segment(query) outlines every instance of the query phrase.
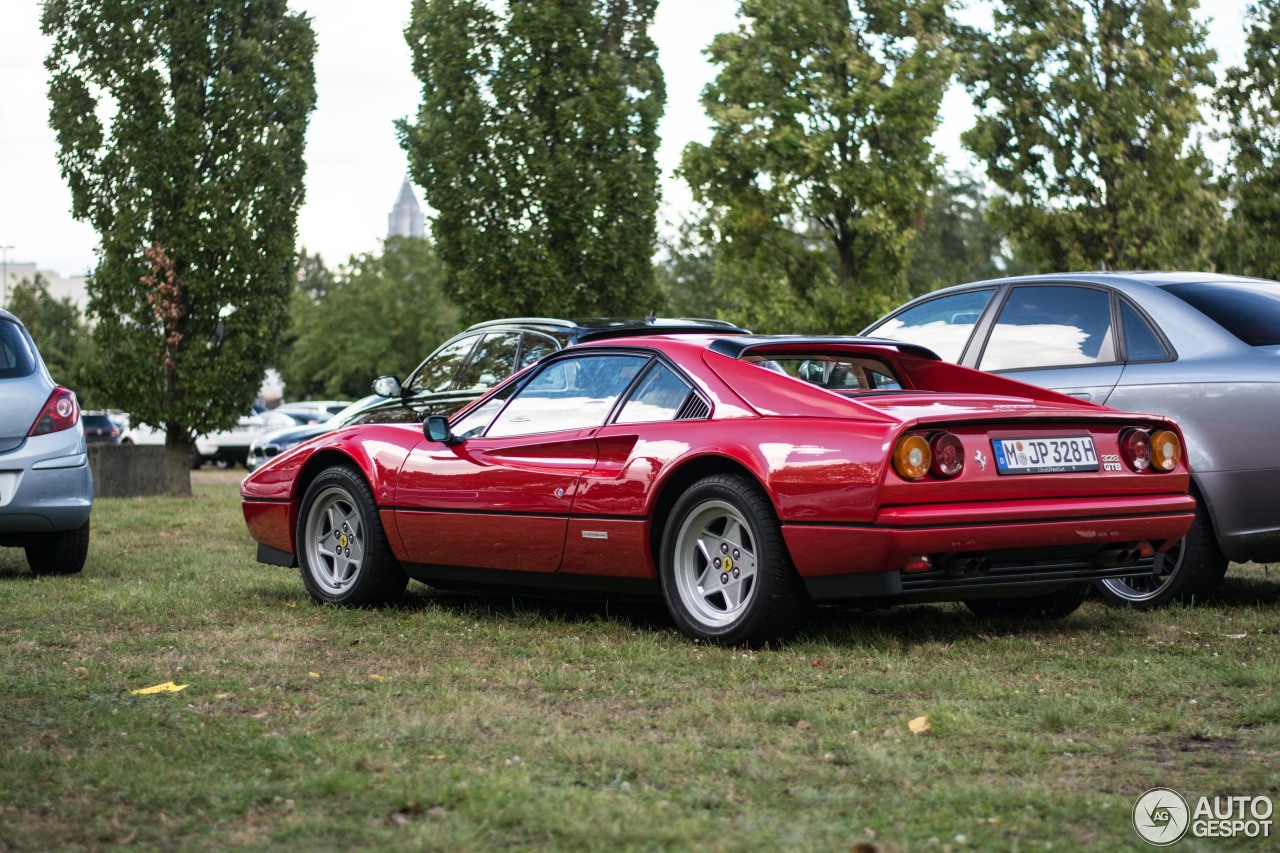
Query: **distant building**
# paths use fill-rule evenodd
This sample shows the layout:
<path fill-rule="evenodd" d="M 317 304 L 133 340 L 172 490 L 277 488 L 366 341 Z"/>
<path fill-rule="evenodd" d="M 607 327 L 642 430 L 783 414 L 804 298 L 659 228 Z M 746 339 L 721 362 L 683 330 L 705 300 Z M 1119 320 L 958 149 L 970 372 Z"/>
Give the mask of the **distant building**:
<path fill-rule="evenodd" d="M 50 295 L 57 299 L 69 298 L 83 316 L 87 306 L 87 294 L 85 286 L 86 275 L 63 276 L 53 271 L 38 269 L 37 263 L 9 261 L 3 265 L 3 270 L 0 274 L 0 297 L 3 301 L 0 307 L 8 307 L 9 296 L 15 286 L 23 281 L 34 282 L 37 273 L 47 281 Z"/>
<path fill-rule="evenodd" d="M 425 218 L 409 180 L 406 178 L 402 185 L 398 198 L 388 218 L 388 237 L 400 236 L 409 237 L 425 237 Z"/>

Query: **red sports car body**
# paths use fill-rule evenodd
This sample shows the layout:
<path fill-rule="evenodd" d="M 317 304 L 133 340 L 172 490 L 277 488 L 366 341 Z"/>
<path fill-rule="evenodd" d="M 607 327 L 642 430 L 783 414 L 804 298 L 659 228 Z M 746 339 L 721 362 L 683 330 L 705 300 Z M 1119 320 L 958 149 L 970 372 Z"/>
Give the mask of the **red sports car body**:
<path fill-rule="evenodd" d="M 1076 608 L 1093 580 L 1161 571 L 1162 554 L 1190 528 L 1194 510 L 1178 427 L 1161 417 L 1121 413 L 1008 379 L 948 364 L 920 346 L 860 339 L 738 336 L 638 337 L 576 346 L 545 358 L 452 417 L 416 425 L 362 425 L 322 436 L 275 459 L 248 477 L 242 486 L 243 510 L 261 562 L 300 567 L 306 588 L 318 602 L 368 604 L 391 600 L 414 578 L 438 587 L 509 587 L 528 591 L 663 596 L 679 627 L 692 637 L 723 643 L 759 642 L 787 634 L 811 601 L 965 601 L 976 613 L 1063 616 Z"/>

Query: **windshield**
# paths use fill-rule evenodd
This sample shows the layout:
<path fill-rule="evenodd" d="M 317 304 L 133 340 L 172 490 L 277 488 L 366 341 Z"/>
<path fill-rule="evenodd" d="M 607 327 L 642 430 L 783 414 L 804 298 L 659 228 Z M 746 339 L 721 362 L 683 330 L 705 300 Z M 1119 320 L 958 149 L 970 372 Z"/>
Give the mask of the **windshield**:
<path fill-rule="evenodd" d="M 374 402 L 385 398 L 375 395 L 371 395 L 354 402 L 349 405 L 331 417 L 325 424 L 334 429 L 343 425 L 355 415 L 361 412 Z"/>
<path fill-rule="evenodd" d="M 1280 346 L 1280 283 L 1263 281 L 1239 282 L 1216 281 L 1169 284 L 1164 289 L 1195 308 L 1245 343 L 1252 346 Z"/>

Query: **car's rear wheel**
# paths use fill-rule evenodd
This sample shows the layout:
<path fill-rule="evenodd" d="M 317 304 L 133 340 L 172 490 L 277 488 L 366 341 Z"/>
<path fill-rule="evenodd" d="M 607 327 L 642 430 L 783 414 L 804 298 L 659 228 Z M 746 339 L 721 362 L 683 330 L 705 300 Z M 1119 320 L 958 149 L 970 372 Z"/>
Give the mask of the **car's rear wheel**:
<path fill-rule="evenodd" d="M 82 526 L 74 530 L 54 533 L 40 534 L 39 539 L 25 546 L 25 553 L 28 564 L 35 575 L 62 575 L 81 573 L 87 557 L 90 537 L 90 523 L 87 519 Z"/>
<path fill-rule="evenodd" d="M 1229 560 L 1219 550 L 1210 521 L 1201 498 L 1193 491 L 1197 504 L 1195 518 L 1189 532 L 1164 556 L 1162 573 L 1124 578 L 1105 579 L 1097 582 L 1095 586 L 1101 596 L 1110 603 L 1141 609 L 1154 609 L 1176 600 L 1189 601 L 1207 595 L 1219 584 L 1226 572 Z"/>
<path fill-rule="evenodd" d="M 698 481 L 681 496 L 672 509 L 664 531 L 659 562 L 661 583 L 667 606 L 679 628 L 692 638 L 724 645 L 755 644 L 783 637 L 794 630 L 809 600 L 790 560 L 772 504 L 754 483 L 738 475 L 714 475 Z"/>
<path fill-rule="evenodd" d="M 346 465 L 330 467 L 319 474 L 307 489 L 300 510 L 296 535 L 301 574 L 307 591 L 316 602 L 356 606 L 375 606 L 394 600 L 404 591 L 408 580 L 390 550 L 371 490 L 360 472 Z"/>
<path fill-rule="evenodd" d="M 1041 619 L 1054 620 L 1064 618 L 1077 610 L 1088 596 L 1090 589 L 1090 583 L 1072 583 L 1054 592 L 1021 598 L 965 600 L 965 605 L 976 615 L 983 618 L 1018 619 Z"/>

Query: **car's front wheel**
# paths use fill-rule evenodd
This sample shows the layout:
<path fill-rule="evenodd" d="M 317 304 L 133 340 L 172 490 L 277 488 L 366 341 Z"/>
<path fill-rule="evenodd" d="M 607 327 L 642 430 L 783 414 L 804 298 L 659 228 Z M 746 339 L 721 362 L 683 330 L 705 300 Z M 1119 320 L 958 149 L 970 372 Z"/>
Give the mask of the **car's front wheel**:
<path fill-rule="evenodd" d="M 1195 518 L 1189 532 L 1164 556 L 1162 573 L 1123 578 L 1115 578 L 1098 581 L 1095 586 L 1100 595 L 1110 603 L 1141 609 L 1154 609 L 1174 601 L 1189 601 L 1207 595 L 1219 584 L 1226 572 L 1229 562 L 1218 548 L 1211 523 L 1201 498 L 1193 491 L 1197 504 Z"/>
<path fill-rule="evenodd" d="M 316 602 L 354 606 L 375 606 L 394 600 L 405 590 L 408 580 L 391 551 L 384 532 L 371 489 L 359 471 L 347 465 L 338 465 L 322 471 L 306 490 L 301 506 L 296 530 L 297 550 L 304 586 Z"/>
<path fill-rule="evenodd" d="M 971 612 L 982 618 L 1011 619 L 1041 619 L 1054 620 L 1064 618 L 1077 610 L 1088 596 L 1091 584 L 1084 582 L 1070 584 L 1053 592 L 1021 598 L 995 599 L 972 599 L 964 602 Z"/>
<path fill-rule="evenodd" d="M 794 630 L 809 600 L 792 565 L 771 503 L 756 484 L 739 475 L 714 475 L 698 481 L 682 495 L 673 507 L 664 531 L 659 562 L 661 584 L 668 609 L 680 629 L 690 637 L 723 645 L 756 644 L 783 637 Z"/>
<path fill-rule="evenodd" d="M 87 557 L 90 537 L 90 523 L 87 519 L 82 526 L 74 530 L 43 534 L 25 547 L 25 553 L 28 564 L 35 575 L 62 575 L 81 573 Z"/>

